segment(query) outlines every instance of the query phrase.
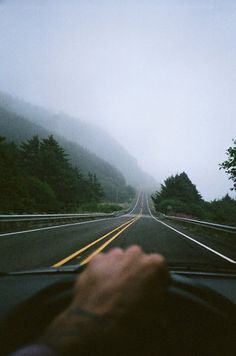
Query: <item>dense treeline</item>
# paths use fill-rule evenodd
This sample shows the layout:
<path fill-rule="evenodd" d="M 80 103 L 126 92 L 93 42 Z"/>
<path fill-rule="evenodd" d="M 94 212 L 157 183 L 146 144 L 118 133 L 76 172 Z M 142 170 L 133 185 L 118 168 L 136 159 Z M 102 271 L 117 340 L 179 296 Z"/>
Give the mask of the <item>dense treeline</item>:
<path fill-rule="evenodd" d="M 203 200 L 195 185 L 191 181 L 185 172 L 167 178 L 161 186 L 160 191 L 156 192 L 152 197 L 156 211 L 161 212 L 165 214 L 183 216 L 193 218 L 197 218 L 217 222 L 223 224 L 229 224 L 236 225 L 236 200 L 227 195 L 221 199 L 208 202 Z"/>
<path fill-rule="evenodd" d="M 98 156 L 76 143 L 69 141 L 63 137 L 53 133 L 54 138 L 60 144 L 68 154 L 72 165 L 78 168 L 82 175 L 87 176 L 88 172 L 90 171 L 94 173 L 101 184 L 104 194 L 104 201 L 109 202 L 122 203 L 128 201 L 134 197 L 135 191 L 131 186 L 127 186 L 124 176 L 113 166 L 100 158 Z M 0 106 L 0 119 L 1 135 L 5 137 L 7 141 L 12 141 L 19 145 L 24 141 L 28 140 L 33 136 L 38 135 L 40 139 L 50 135 L 52 131 L 50 132 L 44 128 L 26 119 L 20 115 L 17 115 L 4 109 Z"/>
<path fill-rule="evenodd" d="M 77 168 L 73 167 L 69 161 L 68 156 L 52 135 L 40 140 L 37 135 L 18 146 L 14 143 L 7 143 L 4 137 L 0 137 L 0 190 L 1 194 L 0 205 L 0 213 L 19 212 L 49 212 L 74 211 L 84 203 L 94 202 L 95 203 L 99 202 L 103 196 L 103 192 L 100 184 L 97 179 L 96 175 L 89 173 L 88 177 L 84 177 Z"/>

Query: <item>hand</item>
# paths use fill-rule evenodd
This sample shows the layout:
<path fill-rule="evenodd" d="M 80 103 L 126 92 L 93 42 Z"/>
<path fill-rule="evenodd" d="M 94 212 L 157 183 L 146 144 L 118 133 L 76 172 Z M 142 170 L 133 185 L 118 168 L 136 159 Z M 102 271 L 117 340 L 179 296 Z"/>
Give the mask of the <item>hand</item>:
<path fill-rule="evenodd" d="M 57 350 L 58 354 L 101 355 L 122 355 L 139 354 L 141 345 L 145 335 L 150 333 L 151 324 L 153 319 L 157 319 L 163 297 L 169 282 L 169 276 L 165 260 L 160 254 L 145 254 L 138 246 L 133 246 L 125 250 L 115 248 L 104 254 L 100 254 L 93 258 L 86 269 L 80 276 L 75 285 L 75 293 L 74 298 L 70 306 L 54 320 L 44 335 L 45 342 Z"/>

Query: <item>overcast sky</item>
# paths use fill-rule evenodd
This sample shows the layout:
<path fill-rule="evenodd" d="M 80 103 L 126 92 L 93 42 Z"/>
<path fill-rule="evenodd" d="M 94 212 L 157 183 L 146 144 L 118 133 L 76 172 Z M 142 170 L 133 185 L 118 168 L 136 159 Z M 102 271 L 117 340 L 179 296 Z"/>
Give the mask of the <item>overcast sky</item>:
<path fill-rule="evenodd" d="M 0 4 L 0 89 L 24 99 L 29 102 L 74 115 L 84 120 L 94 122 L 107 130 L 133 155 L 137 158 L 140 166 L 161 182 L 169 175 L 186 171 L 205 199 L 219 198 L 229 192 L 230 183 L 225 173 L 218 170 L 218 163 L 225 159 L 225 151 L 236 136 L 236 0 L 175 0 L 171 1 L 87 0 L 2 0 Z"/>

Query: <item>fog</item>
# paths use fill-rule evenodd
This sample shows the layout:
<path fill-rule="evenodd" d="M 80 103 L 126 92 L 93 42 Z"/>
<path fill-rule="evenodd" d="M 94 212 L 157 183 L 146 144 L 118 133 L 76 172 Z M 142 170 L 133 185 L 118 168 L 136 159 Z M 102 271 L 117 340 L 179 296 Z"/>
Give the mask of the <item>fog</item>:
<path fill-rule="evenodd" d="M 225 159 L 225 152 L 235 137 L 236 127 L 236 2 L 216 0 L 131 1 L 103 0 L 96 1 L 60 0 L 6 0 L 0 2 L 0 89 L 34 104 L 41 105 L 57 112 L 62 111 L 98 125 L 105 129 L 125 147 L 136 158 L 143 169 L 152 175 L 158 182 L 162 182 L 167 176 L 185 171 L 206 199 L 220 198 L 228 192 L 231 185 L 225 173 L 219 170 L 219 163 Z"/>

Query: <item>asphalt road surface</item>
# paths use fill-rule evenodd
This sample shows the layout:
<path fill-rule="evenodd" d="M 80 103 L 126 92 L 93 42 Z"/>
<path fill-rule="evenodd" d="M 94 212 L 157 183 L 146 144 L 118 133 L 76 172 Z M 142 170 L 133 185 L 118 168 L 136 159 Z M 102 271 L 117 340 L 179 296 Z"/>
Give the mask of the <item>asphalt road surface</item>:
<path fill-rule="evenodd" d="M 65 266 L 85 264 L 95 255 L 101 251 L 105 252 L 109 249 L 116 246 L 124 248 L 134 244 L 140 245 L 147 253 L 157 252 L 164 255 L 172 268 L 184 266 L 184 268 L 196 266 L 196 270 L 208 266 L 215 268 L 236 268 L 235 244 L 230 243 L 208 237 L 194 236 L 178 228 L 174 228 L 167 223 L 159 220 L 152 214 L 146 194 L 140 194 L 130 213 L 117 217 L 70 224 L 62 226 L 43 228 L 35 231 L 31 230 L 24 232 L 9 233 L 0 235 L 0 271 L 5 272 L 50 267 L 56 268 Z"/>

